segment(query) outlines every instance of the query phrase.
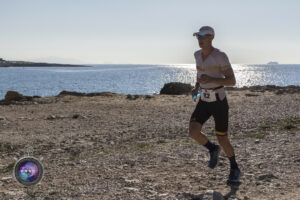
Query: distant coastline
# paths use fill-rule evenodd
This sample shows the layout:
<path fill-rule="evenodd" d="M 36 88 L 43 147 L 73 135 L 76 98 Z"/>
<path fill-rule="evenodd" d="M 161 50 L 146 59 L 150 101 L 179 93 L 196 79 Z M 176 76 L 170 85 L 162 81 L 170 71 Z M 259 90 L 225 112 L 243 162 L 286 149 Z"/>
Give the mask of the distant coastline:
<path fill-rule="evenodd" d="M 271 61 L 266 64 L 270 65 L 278 65 L 279 63 L 275 61 Z"/>
<path fill-rule="evenodd" d="M 0 67 L 89 67 L 91 66 L 84 65 L 80 65 L 66 64 L 50 63 L 36 62 L 18 61 L 8 61 L 1 58 L 0 59 Z"/>

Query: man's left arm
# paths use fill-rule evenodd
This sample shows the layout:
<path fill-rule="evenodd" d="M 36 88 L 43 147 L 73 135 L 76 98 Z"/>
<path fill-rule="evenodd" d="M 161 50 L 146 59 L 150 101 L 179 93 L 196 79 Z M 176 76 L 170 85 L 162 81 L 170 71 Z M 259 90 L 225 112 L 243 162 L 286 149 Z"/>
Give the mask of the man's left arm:
<path fill-rule="evenodd" d="M 212 78 L 212 82 L 217 84 L 219 85 L 230 86 L 234 86 L 236 83 L 236 81 L 234 73 L 232 68 L 230 67 L 228 68 L 224 71 L 221 73 L 226 77 L 224 78 Z"/>
<path fill-rule="evenodd" d="M 223 74 L 225 78 L 217 78 L 206 75 L 207 74 L 201 75 L 201 77 L 197 79 L 198 82 L 203 83 L 214 83 L 219 85 L 230 86 L 234 86 L 236 83 L 236 81 L 234 73 L 232 68 L 230 67 L 229 67 L 224 71 L 222 71 L 222 75 Z"/>

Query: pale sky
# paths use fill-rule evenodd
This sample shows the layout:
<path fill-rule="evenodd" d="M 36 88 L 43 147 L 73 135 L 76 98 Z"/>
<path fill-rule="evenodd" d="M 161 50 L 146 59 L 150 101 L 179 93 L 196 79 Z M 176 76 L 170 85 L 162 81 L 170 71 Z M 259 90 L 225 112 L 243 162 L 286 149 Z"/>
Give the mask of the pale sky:
<path fill-rule="evenodd" d="M 72 63 L 101 64 L 105 63 L 144 64 L 194 64 L 193 52 L 199 49 L 196 38 L 191 35 L 204 25 L 211 25 L 215 30 L 215 39 L 213 45 L 227 53 L 232 64 L 249 63 L 265 63 L 272 61 L 289 64 L 300 64 L 300 1 L 294 0 L 253 0 L 249 1 L 235 0 L 204 1 L 200 0 L 0 0 L 0 57 L 10 60 L 21 60 Z"/>

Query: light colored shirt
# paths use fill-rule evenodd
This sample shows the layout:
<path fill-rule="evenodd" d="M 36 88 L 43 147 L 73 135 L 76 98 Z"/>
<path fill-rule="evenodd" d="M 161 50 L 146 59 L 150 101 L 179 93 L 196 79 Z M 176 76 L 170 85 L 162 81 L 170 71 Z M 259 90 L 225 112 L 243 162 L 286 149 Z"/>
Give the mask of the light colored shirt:
<path fill-rule="evenodd" d="M 197 77 L 200 78 L 201 75 L 205 74 L 212 77 L 217 78 L 224 78 L 226 77 L 221 73 L 230 68 L 232 68 L 228 58 L 226 54 L 218 49 L 216 47 L 208 56 L 203 62 L 202 55 L 202 50 L 196 51 L 194 54 L 196 62 L 197 73 Z M 221 85 L 213 83 L 208 83 L 204 84 L 200 83 L 200 87 L 203 88 L 215 88 L 221 86 Z M 219 94 L 220 100 L 224 99 L 226 95 L 224 87 L 216 90 L 214 91 Z"/>

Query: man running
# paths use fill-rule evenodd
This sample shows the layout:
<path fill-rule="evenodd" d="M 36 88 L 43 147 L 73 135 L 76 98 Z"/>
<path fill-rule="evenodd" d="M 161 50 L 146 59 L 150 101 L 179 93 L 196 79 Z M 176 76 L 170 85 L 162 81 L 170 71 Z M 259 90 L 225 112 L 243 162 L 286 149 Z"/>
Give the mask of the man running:
<path fill-rule="evenodd" d="M 193 94 L 201 90 L 201 95 L 198 103 L 190 119 L 189 128 L 189 136 L 204 146 L 209 150 L 210 156 L 209 167 L 213 169 L 216 167 L 221 146 L 229 159 L 230 163 L 230 171 L 228 179 L 228 182 L 238 182 L 240 177 L 240 170 L 237 164 L 233 148 L 228 138 L 228 110 L 229 108 L 224 87 L 225 86 L 234 86 L 236 82 L 233 70 L 226 54 L 218 49 L 212 46 L 212 41 L 214 38 L 215 33 L 213 28 L 208 26 L 204 26 L 200 28 L 199 32 L 194 33 L 194 36 L 197 36 L 198 42 L 201 50 L 195 52 L 194 54 L 196 62 L 197 74 L 197 81 L 192 93 Z M 215 122 L 215 129 L 218 141 L 220 146 L 209 141 L 205 135 L 201 131 L 203 124 L 209 119 L 212 114 Z"/>

